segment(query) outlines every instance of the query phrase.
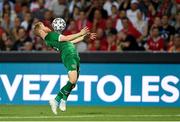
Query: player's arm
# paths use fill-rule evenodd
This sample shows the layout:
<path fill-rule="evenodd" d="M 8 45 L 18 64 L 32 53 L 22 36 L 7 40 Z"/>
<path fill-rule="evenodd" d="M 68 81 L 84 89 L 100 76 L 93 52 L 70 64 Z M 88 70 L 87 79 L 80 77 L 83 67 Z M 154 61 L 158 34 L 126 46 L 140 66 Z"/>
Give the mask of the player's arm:
<path fill-rule="evenodd" d="M 68 35 L 67 36 L 63 35 L 59 36 L 59 41 L 71 41 L 77 38 L 85 35 L 89 33 L 89 29 L 86 27 L 82 29 L 79 33 Z"/>
<path fill-rule="evenodd" d="M 84 40 L 85 36 L 84 34 L 83 36 L 81 36 L 71 41 L 73 44 L 76 43 L 77 43 Z"/>
<path fill-rule="evenodd" d="M 85 35 L 82 36 L 75 39 L 70 42 L 75 43 L 77 43 L 84 40 L 87 36 L 90 36 L 88 37 L 92 40 L 96 39 L 96 33 L 90 33 L 90 35 Z"/>

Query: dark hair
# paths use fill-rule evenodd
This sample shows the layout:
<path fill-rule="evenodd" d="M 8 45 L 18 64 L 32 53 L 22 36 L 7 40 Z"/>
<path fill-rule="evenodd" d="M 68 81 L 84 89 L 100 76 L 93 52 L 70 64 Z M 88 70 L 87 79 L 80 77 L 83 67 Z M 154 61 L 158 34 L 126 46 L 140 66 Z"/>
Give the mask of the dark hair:
<path fill-rule="evenodd" d="M 110 34 L 115 35 L 117 34 L 117 30 L 113 28 L 110 30 Z"/>
<path fill-rule="evenodd" d="M 18 27 L 17 31 L 19 34 L 19 32 L 22 28 L 26 33 L 26 29 L 24 27 L 20 26 L 21 27 Z"/>
<path fill-rule="evenodd" d="M 7 1 L 3 3 L 3 13 L 6 12 L 7 14 L 7 11 L 5 11 L 5 5 L 9 5 L 8 13 L 10 16 L 11 8 L 10 3 Z"/>
<path fill-rule="evenodd" d="M 122 17 L 121 20 L 129 20 L 128 17 L 124 16 L 126 17 Z"/>
<path fill-rule="evenodd" d="M 155 26 L 151 28 L 151 32 L 152 31 L 156 29 L 159 30 L 159 28 Z"/>

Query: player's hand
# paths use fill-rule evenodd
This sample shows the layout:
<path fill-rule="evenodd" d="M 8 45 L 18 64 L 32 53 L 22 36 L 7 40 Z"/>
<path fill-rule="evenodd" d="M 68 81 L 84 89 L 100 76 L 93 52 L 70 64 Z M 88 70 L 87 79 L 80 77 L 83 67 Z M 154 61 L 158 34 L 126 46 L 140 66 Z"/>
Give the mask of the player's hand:
<path fill-rule="evenodd" d="M 90 31 L 88 27 L 87 26 L 85 27 L 80 31 L 81 35 L 85 35 L 89 34 Z"/>
<path fill-rule="evenodd" d="M 90 38 L 91 40 L 95 40 L 96 38 L 96 33 L 90 33 Z"/>

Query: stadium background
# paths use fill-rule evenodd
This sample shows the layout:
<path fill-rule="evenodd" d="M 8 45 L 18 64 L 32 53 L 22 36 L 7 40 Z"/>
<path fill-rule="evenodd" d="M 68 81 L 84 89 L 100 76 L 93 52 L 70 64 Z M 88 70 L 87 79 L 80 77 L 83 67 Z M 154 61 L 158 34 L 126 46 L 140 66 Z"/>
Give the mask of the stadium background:
<path fill-rule="evenodd" d="M 179 82 L 180 66 L 180 52 L 179 29 L 180 25 L 179 2 L 178 0 L 105 0 L 80 0 L 82 1 L 74 0 L 70 1 L 64 0 L 17 0 L 13 1 L 3 0 L 0 3 L 1 20 L 0 37 L 0 102 L 0 120 L 132 120 L 175 120 L 179 121 L 180 117 L 179 113 L 180 105 L 179 92 L 180 86 Z M 76 45 L 81 57 L 81 75 L 78 84 L 69 101 L 68 106 L 68 111 L 64 113 L 59 112 L 58 116 L 53 116 L 49 108 L 47 99 L 54 96 L 43 95 L 46 88 L 50 80 L 53 80 L 55 87 L 48 88 L 54 95 L 66 80 L 66 71 L 60 61 L 59 54 L 52 49 L 45 46 L 44 42 L 39 38 L 34 36 L 32 32 L 33 24 L 40 20 L 50 27 L 52 19 L 56 17 L 63 17 L 67 22 L 67 28 L 63 34 L 70 34 L 78 32 L 83 26 L 87 25 L 92 31 L 97 33 L 97 40 L 86 40 Z M 154 76 L 155 79 L 151 77 L 147 80 L 143 82 L 143 76 Z M 161 96 L 168 95 L 163 99 Z"/>

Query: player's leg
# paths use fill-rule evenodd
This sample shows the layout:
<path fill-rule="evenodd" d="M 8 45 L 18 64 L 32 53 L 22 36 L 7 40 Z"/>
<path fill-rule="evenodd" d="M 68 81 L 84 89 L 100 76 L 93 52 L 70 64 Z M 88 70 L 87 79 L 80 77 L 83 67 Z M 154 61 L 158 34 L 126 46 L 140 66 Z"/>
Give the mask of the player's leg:
<path fill-rule="evenodd" d="M 79 63 L 79 59 L 75 57 L 72 57 L 74 58 L 70 58 L 72 59 L 68 61 L 70 62 L 66 64 L 68 64 L 67 67 L 68 71 L 68 75 L 69 81 L 67 82 L 67 86 L 69 86 L 67 90 L 68 90 L 67 95 L 66 93 L 63 97 L 64 100 L 68 100 L 67 99 L 72 90 L 75 86 L 77 81 L 78 80 L 80 71 L 79 70 L 80 64 Z"/>
<path fill-rule="evenodd" d="M 68 70 L 68 76 L 69 80 L 65 86 L 61 89 L 59 93 L 62 95 L 60 96 L 63 96 L 60 103 L 60 106 L 59 106 L 62 111 L 65 111 L 66 109 L 66 102 L 68 97 L 72 90 L 75 86 L 78 78 L 79 70 L 79 60 L 77 58 L 73 57 L 68 57 L 65 63 L 65 65 Z"/>
<path fill-rule="evenodd" d="M 75 70 L 71 71 L 69 71 L 68 74 L 69 80 L 65 86 L 61 89 L 61 94 L 62 92 L 63 96 L 62 98 L 65 100 L 67 100 L 68 97 L 71 92 L 72 89 L 74 88 L 77 81 L 77 71 Z"/>
<path fill-rule="evenodd" d="M 49 101 L 52 111 L 55 114 L 57 114 L 57 108 L 60 102 L 60 106 L 59 106 L 62 111 L 65 111 L 66 109 L 66 102 L 69 95 L 72 90 L 75 86 L 75 84 L 77 80 L 77 72 L 76 70 L 80 68 L 77 68 L 78 64 L 77 65 L 77 60 L 73 57 L 69 57 L 66 59 L 66 63 L 65 61 L 64 64 L 68 70 L 69 71 L 68 74 L 69 80 L 66 85 L 62 88 L 61 89 L 55 98 L 55 99 Z"/>
<path fill-rule="evenodd" d="M 68 72 L 69 82 L 68 80 L 67 85 L 68 87 L 64 90 L 69 90 L 64 92 L 66 92 L 66 93 L 63 97 L 64 100 L 68 100 L 67 99 L 71 91 L 75 86 L 77 81 L 77 71 L 75 70 L 71 71 Z"/>
<path fill-rule="evenodd" d="M 72 90 L 75 86 L 76 83 L 79 76 L 79 62 L 78 58 L 70 57 L 66 60 L 65 65 L 69 72 L 68 73 L 69 80 L 66 85 L 62 88 L 61 89 L 57 95 L 54 100 L 50 100 L 51 110 L 52 108 L 53 113 L 57 114 L 56 110 L 58 106 L 59 102 L 60 102 L 59 108 L 63 111 L 67 110 L 66 109 L 66 102 L 68 97 Z"/>
<path fill-rule="evenodd" d="M 49 102 L 51 106 L 51 108 L 54 114 L 57 114 L 57 110 L 56 110 L 58 106 L 58 105 L 60 101 L 59 109 L 60 107 L 61 111 L 66 111 L 66 103 L 67 99 L 73 88 L 74 88 L 77 81 L 78 73 L 76 70 L 72 70 L 74 71 L 69 71 L 68 74 L 69 80 L 66 85 L 62 88 L 61 89 L 54 100 L 50 100 Z"/>
<path fill-rule="evenodd" d="M 69 78 L 69 80 L 65 86 L 61 89 L 61 91 L 63 94 L 63 98 L 61 100 L 59 107 L 61 111 L 66 111 L 66 103 L 67 99 L 73 88 L 74 88 L 77 81 L 77 71 L 76 70 L 72 70 L 74 71 L 70 71 L 68 74 Z"/>
<path fill-rule="evenodd" d="M 66 102 L 69 95 L 71 91 L 75 86 L 76 83 L 79 77 L 80 70 L 79 69 L 80 65 L 79 67 L 79 60 L 78 59 L 76 60 L 77 66 L 76 70 L 70 71 L 68 73 L 69 81 L 67 83 L 68 85 L 70 81 L 71 84 L 73 84 L 72 88 L 71 90 L 70 88 L 69 94 L 65 95 L 64 94 L 63 100 L 62 98 L 59 106 L 59 107 L 61 111 L 66 111 Z M 74 69 L 71 67 L 69 67 L 69 69 Z"/>
<path fill-rule="evenodd" d="M 69 80 L 65 86 L 61 88 L 61 89 L 57 95 L 55 99 L 57 102 L 61 102 L 59 101 L 63 98 L 65 100 L 67 100 L 67 98 L 69 95 L 71 91 L 75 86 L 77 79 L 77 70 L 78 70 L 80 69 L 76 66 L 80 66 L 76 63 L 78 62 L 72 57 L 68 57 L 68 60 L 66 60 L 65 65 L 68 70 L 68 76 Z"/>

